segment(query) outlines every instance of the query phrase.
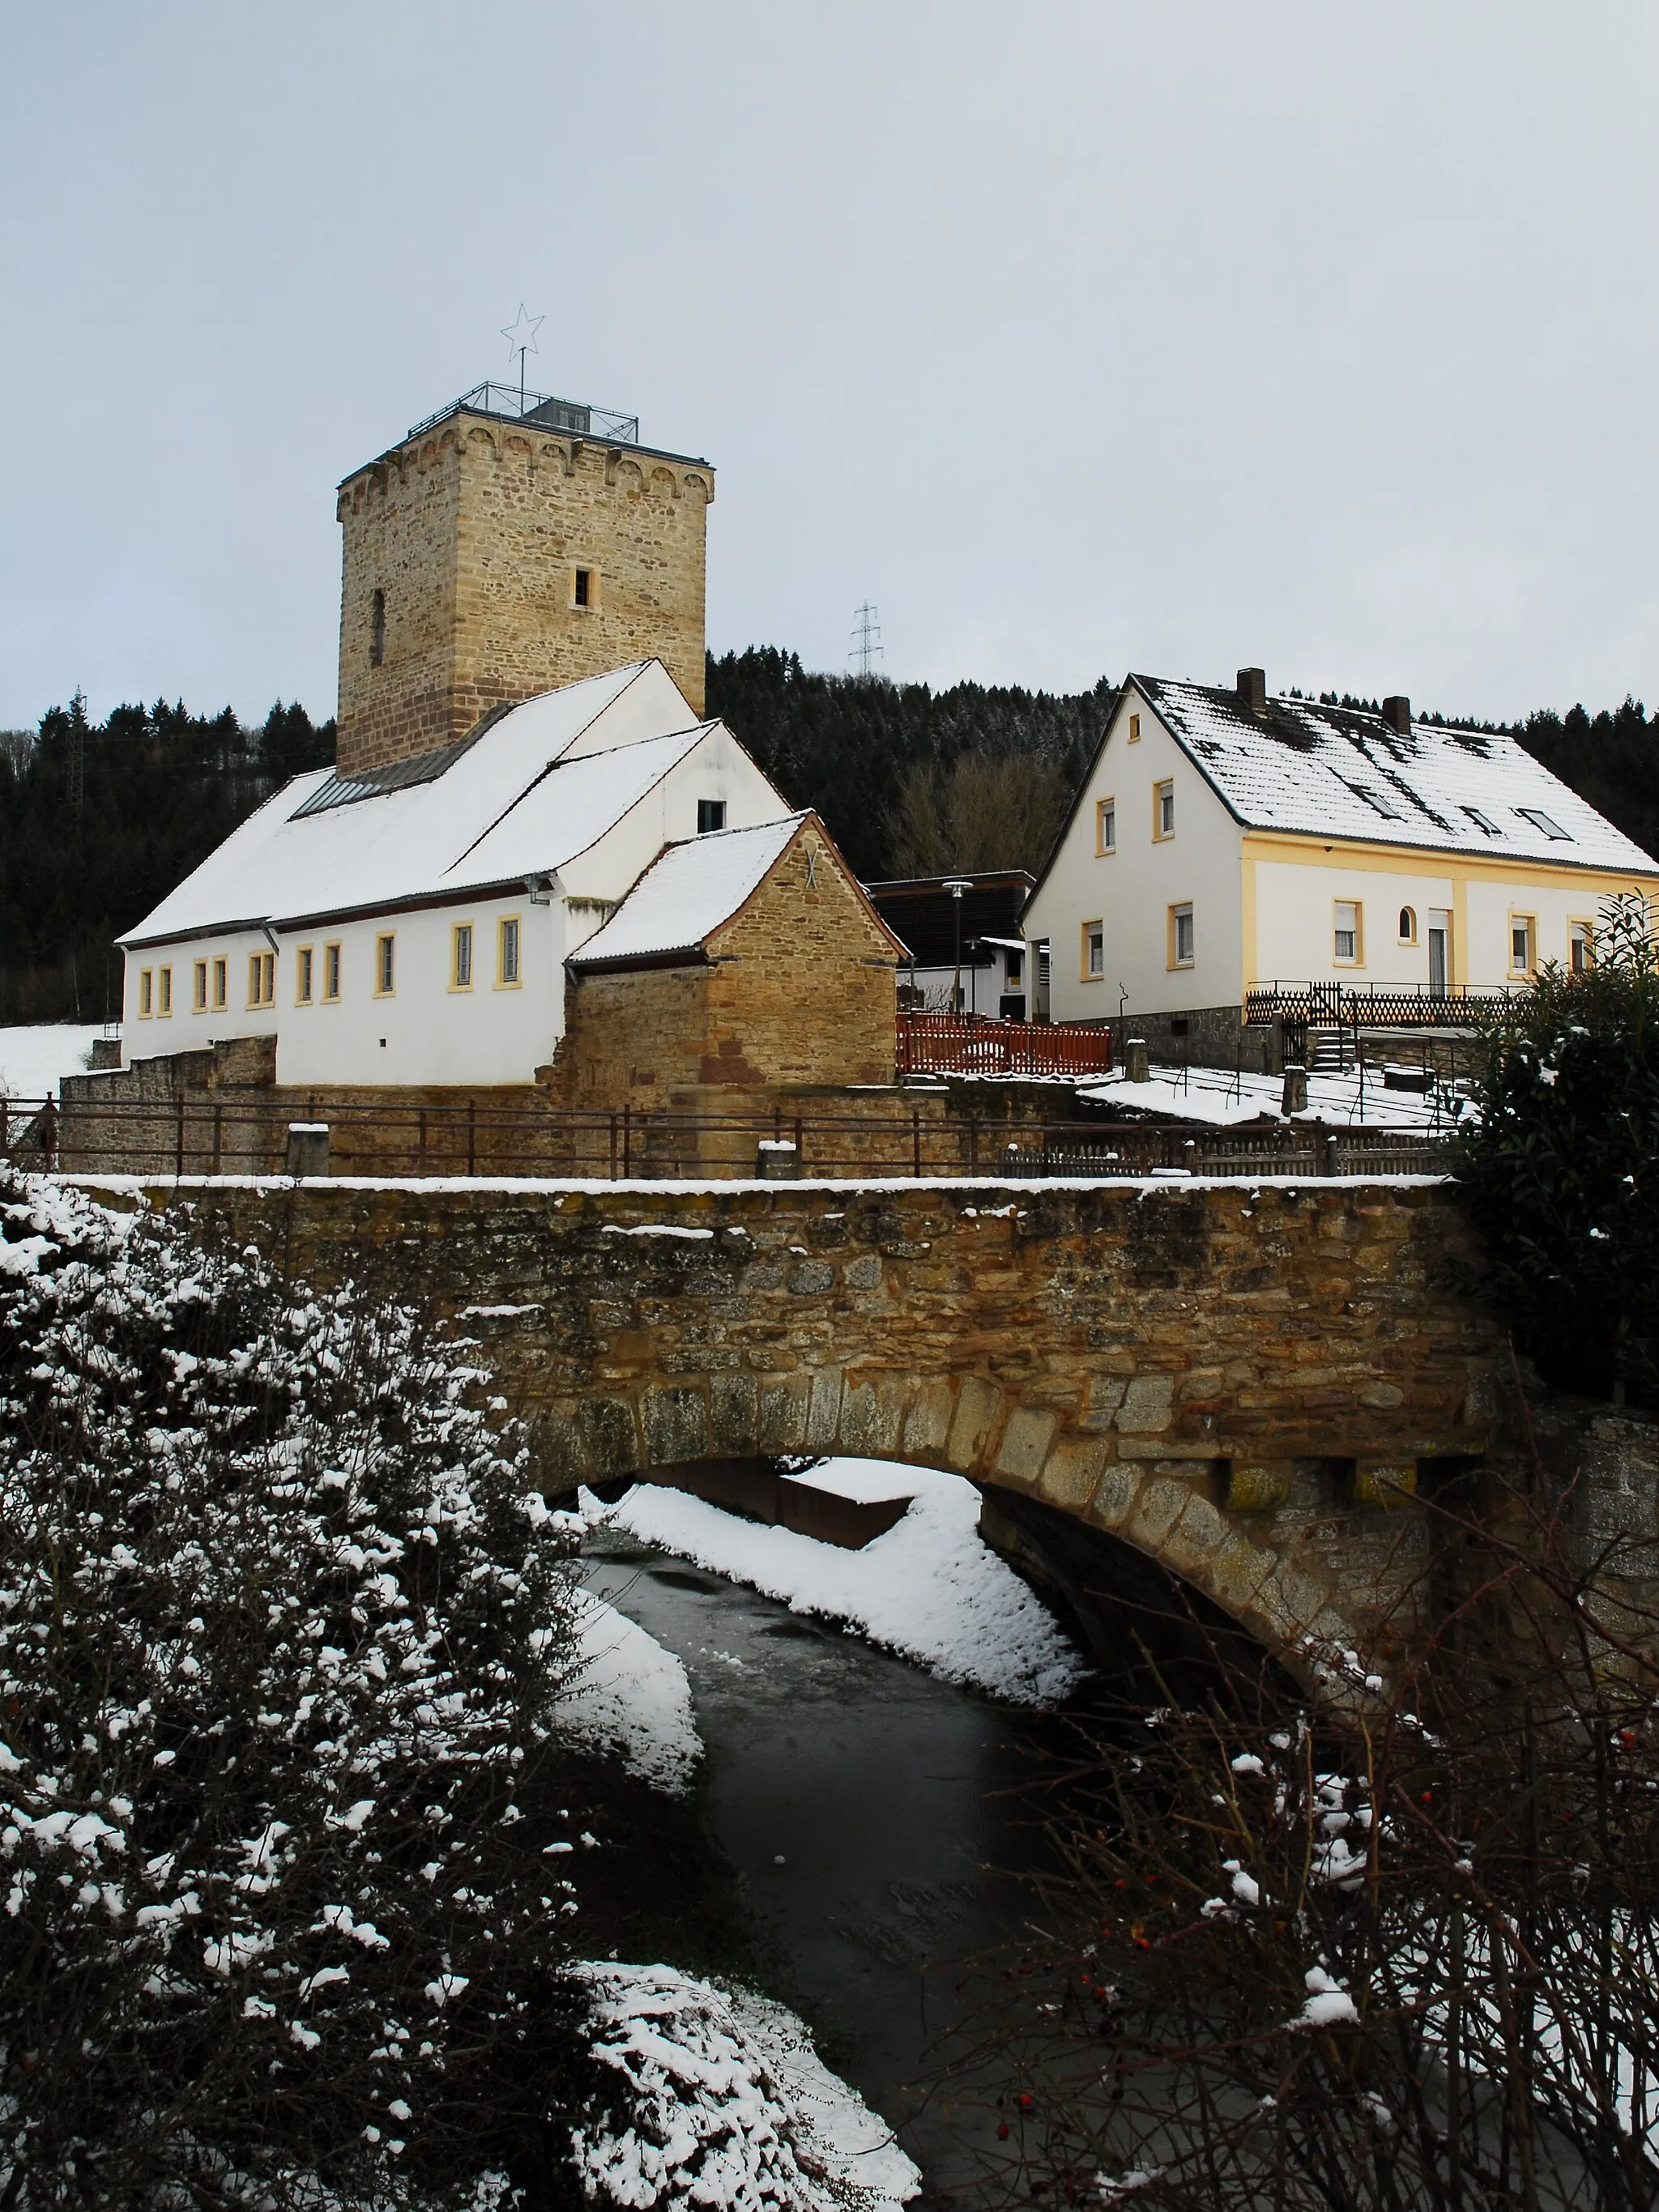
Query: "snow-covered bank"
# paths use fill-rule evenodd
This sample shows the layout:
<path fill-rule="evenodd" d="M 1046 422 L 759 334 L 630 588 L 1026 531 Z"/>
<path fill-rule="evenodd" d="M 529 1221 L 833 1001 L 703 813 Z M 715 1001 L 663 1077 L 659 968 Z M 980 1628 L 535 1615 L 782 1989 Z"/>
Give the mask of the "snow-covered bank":
<path fill-rule="evenodd" d="M 556 1725 L 594 1749 L 614 1755 L 634 1774 L 657 1787 L 677 1794 L 689 1789 L 702 1750 L 692 1711 L 688 1675 L 682 1662 L 635 1622 L 590 1592 L 580 1593 L 579 1640 L 580 1674 L 555 1708 Z"/>
<path fill-rule="evenodd" d="M 94 1042 L 104 1034 L 101 1024 L 63 1024 L 0 1027 L 0 1097 L 33 1101 L 57 1096 L 61 1078 L 86 1072 Z"/>
<path fill-rule="evenodd" d="M 1044 1706 L 1061 1700 L 1085 1672 L 1082 1659 L 1030 1589 L 985 1545 L 978 1532 L 979 1495 L 971 1485 L 951 1474 L 854 1459 L 837 1459 L 810 1471 L 813 1484 L 866 1497 L 915 1492 L 909 1510 L 896 1526 L 859 1552 L 842 1549 L 778 1527 L 752 1523 L 678 1491 L 640 1485 L 611 1509 L 584 1492 L 586 1516 L 730 1577 L 800 1611 L 836 1619 L 942 1677 L 1019 1703 Z"/>
<path fill-rule="evenodd" d="M 892 2141 L 890 2129 L 820 2061 L 805 2024 L 780 2004 L 749 1993 L 730 1992 L 663 1966 L 638 1966 L 603 1960 L 577 1968 L 593 1994 L 590 2032 L 594 2056 L 617 2076 L 615 2116 L 586 2118 L 572 2132 L 583 2183 L 599 2200 L 627 2208 L 686 2204 L 808 2212 L 893 2212 L 921 2189 L 920 2170 Z"/>

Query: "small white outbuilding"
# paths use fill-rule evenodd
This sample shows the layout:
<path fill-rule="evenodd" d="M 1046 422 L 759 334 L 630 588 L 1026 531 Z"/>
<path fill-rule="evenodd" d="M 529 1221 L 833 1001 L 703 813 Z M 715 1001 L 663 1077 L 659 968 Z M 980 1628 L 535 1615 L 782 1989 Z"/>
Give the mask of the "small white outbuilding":
<path fill-rule="evenodd" d="M 350 778 L 321 770 L 290 781 L 120 941 L 125 956 L 123 1036 L 127 1064 L 242 1037 L 275 1036 L 278 1083 L 301 1085 L 493 1085 L 528 1083 L 552 1058 L 565 1026 L 565 961 L 601 927 L 665 845 L 702 835 L 786 820 L 791 810 L 723 723 L 699 720 L 659 661 L 652 659 L 498 710 L 465 741 Z"/>

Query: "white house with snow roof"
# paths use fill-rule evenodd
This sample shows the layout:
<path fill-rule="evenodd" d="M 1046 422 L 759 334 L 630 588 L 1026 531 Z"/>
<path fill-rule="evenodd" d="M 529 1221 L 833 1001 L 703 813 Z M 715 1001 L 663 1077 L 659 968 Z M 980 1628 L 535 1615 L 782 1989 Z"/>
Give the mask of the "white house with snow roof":
<path fill-rule="evenodd" d="M 552 1060 L 566 1022 L 566 963 L 583 950 L 702 935 L 743 902 L 747 866 L 765 867 L 800 823 L 724 724 L 700 720 L 659 660 L 650 659 L 495 710 L 466 739 L 352 776 L 324 770 L 293 779 L 125 937 L 124 1050 L 129 1064 L 235 1038 L 274 1036 L 277 1082 L 301 1085 L 490 1085 L 529 1083 Z M 770 842 L 730 836 L 763 824 L 777 825 Z M 690 854 L 653 869 L 667 847 Z"/>
<path fill-rule="evenodd" d="M 1022 917 L 1054 1020 L 1108 1021 L 1199 1060 L 1232 1064 L 1246 1002 L 1296 1004 L 1353 1006 L 1353 994 L 1397 1012 L 1401 993 L 1446 1007 L 1467 993 L 1524 982 L 1544 964 L 1583 965 L 1604 902 L 1632 890 L 1659 896 L 1659 866 L 1509 737 L 1413 721 L 1407 699 L 1389 698 L 1376 713 L 1267 694 L 1261 671 L 1243 670 L 1232 689 L 1129 676 L 1070 814 Z"/>

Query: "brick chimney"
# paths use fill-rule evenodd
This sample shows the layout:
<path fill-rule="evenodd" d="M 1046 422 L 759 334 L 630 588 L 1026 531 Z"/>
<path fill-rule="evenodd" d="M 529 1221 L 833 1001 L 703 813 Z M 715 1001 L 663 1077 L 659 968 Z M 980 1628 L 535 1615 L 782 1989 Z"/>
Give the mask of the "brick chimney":
<path fill-rule="evenodd" d="M 1242 668 L 1237 673 L 1237 696 L 1241 710 L 1258 716 L 1266 715 L 1267 700 L 1265 673 L 1261 668 Z"/>
<path fill-rule="evenodd" d="M 1401 696 L 1393 696 L 1383 699 L 1382 705 L 1382 718 L 1386 726 L 1395 734 L 1403 737 L 1410 734 L 1411 726 L 1410 698 Z"/>

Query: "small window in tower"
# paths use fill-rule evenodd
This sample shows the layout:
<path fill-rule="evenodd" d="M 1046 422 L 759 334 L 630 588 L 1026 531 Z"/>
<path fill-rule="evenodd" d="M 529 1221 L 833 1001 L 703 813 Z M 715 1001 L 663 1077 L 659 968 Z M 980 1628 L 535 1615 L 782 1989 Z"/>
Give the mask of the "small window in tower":
<path fill-rule="evenodd" d="M 726 802 L 722 799 L 703 799 L 697 802 L 697 831 L 699 836 L 723 830 L 726 823 Z"/>
<path fill-rule="evenodd" d="M 386 637 L 386 597 L 384 590 L 377 587 L 373 594 L 371 611 L 370 661 L 372 666 L 378 667 L 383 664 Z"/>
<path fill-rule="evenodd" d="M 574 605 L 580 608 L 588 608 L 591 605 L 592 571 L 586 568 L 576 568 L 574 574 Z"/>

